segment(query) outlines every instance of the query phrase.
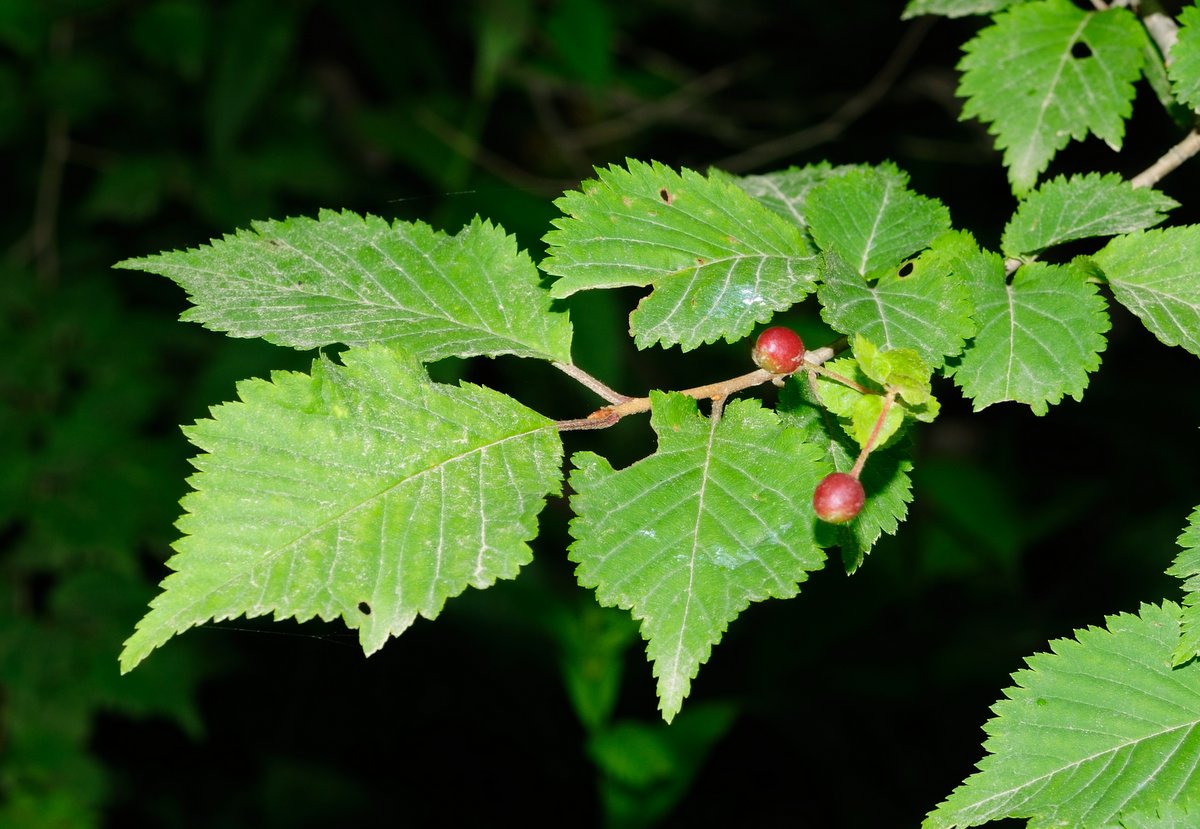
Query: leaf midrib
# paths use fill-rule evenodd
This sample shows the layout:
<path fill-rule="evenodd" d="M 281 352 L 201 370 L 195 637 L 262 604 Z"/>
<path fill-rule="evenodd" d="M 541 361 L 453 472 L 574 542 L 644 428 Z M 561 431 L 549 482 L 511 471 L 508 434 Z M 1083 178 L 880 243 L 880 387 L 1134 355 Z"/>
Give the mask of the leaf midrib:
<path fill-rule="evenodd" d="M 241 569 L 209 590 L 202 599 L 206 599 L 208 594 L 222 590 L 244 579 L 248 572 L 284 556 L 293 548 L 305 539 L 338 523 L 356 511 L 376 502 L 401 486 L 472 455 L 501 445 L 509 441 L 527 437 L 556 427 L 552 423 L 507 436 L 502 439 L 478 446 L 420 469 L 392 483 L 375 493 L 349 506 L 338 513 L 305 530 L 284 543 L 258 557 L 246 568 Z M 173 623 L 186 612 L 201 602 L 193 602 L 182 607 L 167 618 Z"/>
<path fill-rule="evenodd" d="M 1182 730 L 1186 731 L 1196 729 L 1200 724 L 1200 718 L 1193 721 L 1168 727 L 1154 733 L 1127 740 L 1109 748 L 1078 759 L 1065 765 L 1026 781 L 1019 785 L 973 802 L 969 808 L 978 811 L 984 804 L 1002 798 L 1012 798 L 1022 791 L 1035 785 L 1051 781 L 1055 776 L 1069 772 L 1091 761 L 1110 755 L 1114 755 L 1128 748 L 1137 746 L 1147 741 Z M 1183 743 L 1189 735 L 1185 733 L 1179 744 Z M 1113 814 L 1121 811 L 1117 808 Z"/>

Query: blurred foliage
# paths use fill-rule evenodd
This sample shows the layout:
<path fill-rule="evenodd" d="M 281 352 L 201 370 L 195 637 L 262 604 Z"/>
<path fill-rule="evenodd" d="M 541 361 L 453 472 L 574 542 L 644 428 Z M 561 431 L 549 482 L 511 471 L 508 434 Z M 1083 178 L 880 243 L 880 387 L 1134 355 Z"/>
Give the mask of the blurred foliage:
<path fill-rule="evenodd" d="M 1117 317 L 1102 370 L 1084 399 L 1040 418 L 1002 407 L 973 415 L 951 401 L 919 445 L 913 518 L 851 579 L 831 568 L 808 583 L 798 600 L 755 607 L 732 629 L 676 726 L 661 726 L 637 631 L 575 586 L 564 552 L 566 508 L 549 504 L 536 561 L 518 580 L 466 595 L 434 625 L 420 624 L 367 661 L 333 628 L 242 622 L 196 630 L 120 679 L 115 656 L 162 576 L 189 467 L 178 428 L 233 394 L 233 380 L 306 365 L 312 357 L 175 323 L 184 297 L 166 281 L 108 268 L 116 260 L 199 243 L 253 221 L 343 207 L 455 230 L 476 213 L 502 224 L 538 257 L 555 197 L 600 166 L 630 157 L 749 173 L 815 161 L 896 163 L 986 243 L 995 244 L 1012 204 L 998 160 L 979 124 L 957 122 L 954 63 L 977 20 L 899 22 L 896 3 L 808 4 L 569 0 L 449 0 L 439 4 L 314 0 L 5 0 L 0 3 L 0 142 L 10 207 L 1 214 L 0 309 L 0 588 L 0 827 L 310 827 L 384 820 L 412 825 L 466 825 L 508 817 L 534 825 L 741 825 L 911 826 L 980 756 L 978 725 L 1019 659 L 1051 638 L 1176 589 L 1162 574 L 1194 495 L 1177 447 L 1193 438 L 1200 401 L 1191 387 L 1165 381 L 1193 368 Z M 621 390 L 690 385 L 746 370 L 746 347 L 636 352 L 624 334 L 635 292 L 571 297 L 579 363 Z M 596 402 L 546 368 L 504 360 L 439 366 L 439 372 L 497 384 L 553 417 L 581 416 Z M 600 435 L 576 434 L 567 449 L 594 448 L 621 466 L 646 453 L 649 425 L 634 418 Z M 1174 125 L 1153 115 L 1129 140 L 1120 171 L 1137 172 L 1172 142 Z M 1065 169 L 1114 168 L 1114 157 L 1088 144 L 1060 159 Z M 822 342 L 822 322 L 802 306 L 784 316 L 811 342 Z M 1130 389 L 1163 405 L 1130 418 L 1121 405 Z M 1196 192 L 1195 172 L 1182 170 L 1164 184 L 1169 195 Z M 1150 473 L 1164 480 L 1150 500 L 1129 483 Z"/>

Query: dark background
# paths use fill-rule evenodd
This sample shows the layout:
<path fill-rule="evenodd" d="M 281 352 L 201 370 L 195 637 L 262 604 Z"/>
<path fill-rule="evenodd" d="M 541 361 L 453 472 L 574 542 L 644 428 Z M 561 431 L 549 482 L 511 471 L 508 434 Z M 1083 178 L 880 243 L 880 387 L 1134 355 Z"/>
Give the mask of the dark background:
<path fill-rule="evenodd" d="M 975 415 L 948 382 L 938 388 L 944 414 L 916 435 L 915 504 L 898 537 L 883 540 L 850 578 L 832 560 L 792 601 L 755 604 L 729 629 L 670 729 L 658 719 L 651 672 L 632 624 L 576 587 L 565 555 L 567 504 L 549 503 L 532 563 L 517 580 L 453 599 L 435 624 L 423 620 L 368 660 L 340 626 L 240 620 L 189 631 L 122 678 L 115 657 L 166 570 L 191 450 L 177 428 L 233 396 L 235 380 L 308 365 L 313 356 L 220 335 L 175 321 L 186 300 L 168 280 L 109 267 L 119 259 L 199 244 L 256 220 L 341 208 L 457 229 L 477 213 L 504 225 L 538 259 L 556 196 L 601 166 L 630 157 L 747 174 L 814 162 L 895 162 L 985 244 L 995 244 L 1014 203 L 984 127 L 957 121 L 955 62 L 980 20 L 899 21 L 899 3 L 649 2 L 354 2 L 7 0 L 0 6 L 0 151 L 4 153 L 0 333 L 0 826 L 310 827 L 371 825 L 726 826 L 911 827 L 971 771 L 982 752 L 980 727 L 1024 656 L 1077 628 L 1179 591 L 1163 573 L 1195 496 L 1196 369 L 1188 354 L 1161 346 L 1118 307 L 1103 364 L 1081 404 L 1069 401 L 1037 419 L 1024 406 L 998 405 Z M 748 343 L 637 353 L 624 333 L 637 292 L 572 297 L 577 362 L 626 393 L 711 381 L 747 370 Z M 488 382 L 554 417 L 581 417 L 598 402 L 544 366 L 504 359 L 437 366 L 436 373 Z M 1121 156 L 1092 140 L 1071 147 L 1052 169 L 1139 172 L 1181 136 L 1147 88 L 1141 90 Z M 601 433 L 567 434 L 567 450 L 595 449 L 622 466 L 654 449 L 644 419 Z M 826 336 L 811 306 L 785 315 L 813 345 Z M 1181 201 L 1196 189 L 1196 172 L 1185 167 L 1161 186 Z M 1184 204 L 1173 221 L 1195 222 L 1195 205 Z"/>

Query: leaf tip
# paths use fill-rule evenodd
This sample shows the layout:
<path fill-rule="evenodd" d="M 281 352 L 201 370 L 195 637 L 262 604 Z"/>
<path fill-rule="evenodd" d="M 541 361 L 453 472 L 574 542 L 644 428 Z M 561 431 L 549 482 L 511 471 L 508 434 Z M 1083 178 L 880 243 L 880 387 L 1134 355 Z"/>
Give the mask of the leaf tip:
<path fill-rule="evenodd" d="M 143 662 L 148 655 L 156 648 L 158 644 L 153 644 L 148 647 L 143 644 L 141 640 L 143 638 L 139 629 L 125 641 L 118 659 L 119 670 L 121 675 L 126 675 Z"/>

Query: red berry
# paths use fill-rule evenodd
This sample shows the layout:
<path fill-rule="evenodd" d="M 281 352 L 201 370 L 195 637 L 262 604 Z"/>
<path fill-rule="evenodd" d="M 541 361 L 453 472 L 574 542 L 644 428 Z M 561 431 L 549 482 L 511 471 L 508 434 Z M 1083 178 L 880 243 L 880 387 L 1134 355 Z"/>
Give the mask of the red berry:
<path fill-rule="evenodd" d="M 759 334 L 752 355 L 753 360 L 760 368 L 773 374 L 783 375 L 795 372 L 802 365 L 805 349 L 802 340 L 794 331 L 787 327 L 775 326 L 766 329 Z"/>
<path fill-rule="evenodd" d="M 813 497 L 813 505 L 818 518 L 828 523 L 841 524 L 852 520 L 861 510 L 865 502 L 865 492 L 858 479 L 847 473 L 835 472 L 825 477 L 816 487 Z"/>

